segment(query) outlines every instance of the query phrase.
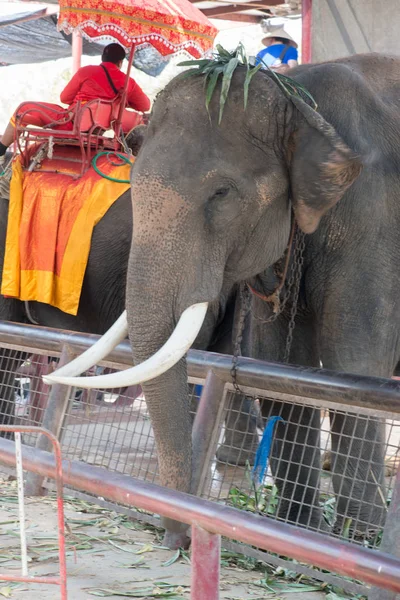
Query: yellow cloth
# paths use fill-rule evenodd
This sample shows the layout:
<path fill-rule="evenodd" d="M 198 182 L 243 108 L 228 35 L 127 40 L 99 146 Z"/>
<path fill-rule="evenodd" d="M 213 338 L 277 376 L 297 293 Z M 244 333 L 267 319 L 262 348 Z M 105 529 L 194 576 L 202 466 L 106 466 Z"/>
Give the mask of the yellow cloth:
<path fill-rule="evenodd" d="M 89 254 L 93 229 L 114 202 L 130 187 L 129 183 L 112 182 L 98 175 L 92 168 L 78 180 L 61 173 L 25 172 L 18 158 L 13 165 L 13 173 L 10 185 L 10 201 L 1 292 L 4 296 L 14 297 L 24 301 L 36 301 L 52 305 L 69 314 L 77 315 L 83 281 Z M 129 180 L 130 165 L 115 166 L 105 157 L 101 157 L 97 164 L 101 171 L 114 178 Z M 54 160 L 50 163 L 54 169 Z M 73 165 L 69 172 L 77 167 Z M 42 168 L 47 167 L 44 161 Z"/>

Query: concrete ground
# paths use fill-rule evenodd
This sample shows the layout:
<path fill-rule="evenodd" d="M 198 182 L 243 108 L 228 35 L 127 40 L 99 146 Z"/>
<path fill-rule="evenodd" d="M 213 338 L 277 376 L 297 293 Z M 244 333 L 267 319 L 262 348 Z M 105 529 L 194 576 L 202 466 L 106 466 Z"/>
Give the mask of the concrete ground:
<path fill-rule="evenodd" d="M 144 600 L 163 597 L 188 600 L 190 596 L 190 556 L 178 554 L 162 547 L 160 533 L 155 529 L 130 520 L 126 517 L 80 500 L 66 499 L 65 509 L 67 532 L 68 600 L 90 600 L 94 597 L 125 598 L 140 598 Z M 321 589 L 320 583 L 302 579 L 280 579 L 269 567 L 260 564 L 256 565 L 244 557 L 223 552 L 221 576 L 221 600 L 234 600 L 276 598 L 283 600 L 320 600 L 330 598 Z M 29 575 L 54 575 L 58 574 L 57 555 L 57 516 L 55 499 L 50 498 L 27 498 L 25 502 L 26 508 L 26 527 L 28 543 Z M 0 573 L 15 574 L 20 572 L 19 528 L 16 483 L 3 480 L 0 484 Z M 24 600 L 35 598 L 42 600 L 55 600 L 61 596 L 56 586 L 37 584 L 10 584 L 0 582 L 0 596 Z"/>

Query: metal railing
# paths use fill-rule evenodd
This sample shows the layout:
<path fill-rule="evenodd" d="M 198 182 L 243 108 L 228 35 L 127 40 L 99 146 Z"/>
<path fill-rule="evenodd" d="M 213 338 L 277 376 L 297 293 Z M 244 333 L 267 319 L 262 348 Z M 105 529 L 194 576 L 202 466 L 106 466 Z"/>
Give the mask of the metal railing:
<path fill-rule="evenodd" d="M 16 436 L 22 433 L 32 433 L 39 434 L 48 439 L 54 451 L 53 464 L 54 464 L 52 478 L 56 480 L 57 498 L 58 536 L 59 550 L 59 577 L 51 576 L 32 576 L 28 574 L 27 552 L 25 534 L 25 529 L 23 481 L 21 481 L 18 472 L 18 463 L 23 453 L 20 440 L 16 438 L 16 442 L 12 451 L 14 454 L 14 459 L 10 454 L 5 461 L 10 466 L 14 466 L 16 456 L 17 458 L 18 500 L 19 506 L 21 545 L 22 575 L 0 573 L 0 581 L 46 584 L 60 585 L 61 600 L 67 600 L 67 575 L 65 545 L 65 525 L 64 518 L 63 485 L 62 458 L 60 444 L 56 437 L 50 432 L 43 428 L 39 427 L 0 425 L 0 432 L 15 433 Z M 5 440 L 0 440 L 0 443 Z"/>
<path fill-rule="evenodd" d="M 238 362 L 237 381 L 243 394 L 259 404 L 272 400 L 274 411 L 288 402 L 299 410 L 287 419 L 289 425 L 296 425 L 297 416 L 305 411 L 312 413 L 314 409 L 330 410 L 331 414 L 356 414 L 367 426 L 371 419 L 380 418 L 393 421 L 387 429 L 392 431 L 400 420 L 400 383 L 379 378 L 334 373 L 323 369 L 299 367 L 264 362 L 241 357 Z M 235 467 L 223 471 L 222 482 L 229 491 L 222 496 L 214 490 L 214 475 L 210 475 L 210 466 L 224 429 L 227 437 L 230 421 L 235 421 L 237 415 L 232 408 L 234 397 L 231 381 L 231 357 L 192 350 L 188 355 L 188 375 L 191 383 L 207 383 L 197 407 L 193 429 L 194 465 L 193 477 L 198 494 L 232 504 L 229 490 L 238 488 L 238 478 L 230 479 L 233 470 L 236 474 L 240 469 Z M 64 362 L 89 347 L 99 336 L 48 329 L 12 323 L 0 323 L 0 347 L 59 358 Z M 43 423 L 57 435 L 61 432 L 65 444 L 78 418 L 71 408 L 71 392 L 61 385 L 53 387 L 43 414 Z M 282 557 L 265 553 L 258 549 L 265 546 L 257 543 L 257 548 L 249 548 L 233 542 L 223 542 L 226 546 L 272 564 L 283 566 L 345 588 L 354 593 L 363 593 L 366 589 L 357 583 L 341 579 L 332 574 L 313 570 L 302 564 L 287 564 Z M 400 549 L 393 545 L 393 536 L 400 539 L 398 514 L 400 499 L 394 484 L 394 491 L 387 513 L 381 548 L 400 555 Z M 131 351 L 128 341 L 118 346 L 101 365 L 117 369 L 131 366 Z M 127 426 L 123 430 L 122 415 L 131 423 L 133 414 L 128 408 L 125 413 L 118 412 L 113 428 L 115 441 L 128 434 Z M 147 468 L 137 474 L 151 481 L 157 480 L 156 465 L 152 471 Z M 100 434 L 89 441 L 89 449 L 104 436 L 104 418 L 99 420 Z M 44 475 L 30 476 L 31 491 L 42 482 Z M 140 427 L 146 426 L 146 445 L 151 438 L 148 422 L 143 414 Z M 79 429 L 79 435 L 72 441 L 71 447 L 85 439 L 85 429 Z M 86 488 L 85 492 L 71 492 L 88 498 L 93 493 Z M 80 450 L 78 457 L 91 462 L 90 456 Z M 119 459 L 107 468 L 120 471 Z M 278 517 L 266 504 L 265 509 L 273 519 Z M 397 437 L 390 449 L 397 454 Z M 137 518 L 153 520 L 142 513 L 137 513 Z M 120 496 L 119 503 L 126 506 L 131 504 Z M 96 451 L 94 458 L 103 461 L 101 453 Z M 47 450 L 43 440 L 39 444 L 38 449 Z M 91 418 L 90 414 L 83 422 L 87 428 Z M 352 544 L 346 544 L 346 548 L 362 549 Z M 300 537 L 306 530 L 295 528 Z M 243 512 L 243 519 L 255 516 Z M 124 462 L 121 471 L 129 473 Z M 107 451 L 113 445 L 106 440 Z M 320 446 L 315 446 L 314 453 L 320 452 Z M 136 402 L 145 407 L 144 399 Z M 357 577 L 366 581 L 360 571 Z M 306 431 L 312 431 L 313 426 L 309 424 Z M 150 459 L 155 461 L 155 455 L 151 453 Z M 78 454 L 68 453 L 74 459 Z M 107 477 L 116 475 L 108 471 Z M 243 477 L 246 469 L 240 468 Z M 142 440 L 135 429 L 137 439 Z M 389 592 L 388 598 L 396 597 Z M 381 504 L 386 497 L 378 500 Z M 360 435 L 360 443 L 365 443 Z"/>
<path fill-rule="evenodd" d="M 219 582 L 219 552 L 221 535 L 276 553 L 313 564 L 323 569 L 333 570 L 343 575 L 361 579 L 370 584 L 400 593 L 400 560 L 386 554 L 360 547 L 354 547 L 347 543 L 260 516 L 251 514 L 166 488 L 143 482 L 96 467 L 73 461 L 63 460 L 63 481 L 72 486 L 106 498 L 114 502 L 120 502 L 174 519 L 178 519 L 192 526 L 192 600 L 214 600 L 218 598 Z M 23 448 L 23 468 L 46 477 L 54 478 L 56 474 L 55 458 L 49 453 L 38 449 Z M 13 466 L 15 459 L 15 443 L 8 440 L 0 440 L 0 462 Z M 208 589 L 207 596 L 199 593 L 204 589 Z M 208 581 L 197 581 L 198 576 Z"/>
<path fill-rule="evenodd" d="M 361 408 L 384 411 L 388 413 L 400 414 L 400 383 L 394 380 L 335 372 L 320 368 L 306 367 L 267 362 L 239 356 L 237 370 L 237 383 L 243 389 L 259 390 L 279 393 L 284 400 L 283 393 L 293 398 L 304 398 Z M 52 356 L 61 356 L 65 346 L 71 355 L 82 353 L 100 338 L 96 335 L 79 333 L 2 321 L 0 325 L 0 345 L 5 348 Z M 204 381 L 210 369 L 222 380 L 230 384 L 231 380 L 232 356 L 192 350 L 187 355 L 188 375 L 193 380 Z M 133 366 L 129 341 L 124 341 L 115 348 L 101 364 L 113 368 L 121 368 Z"/>

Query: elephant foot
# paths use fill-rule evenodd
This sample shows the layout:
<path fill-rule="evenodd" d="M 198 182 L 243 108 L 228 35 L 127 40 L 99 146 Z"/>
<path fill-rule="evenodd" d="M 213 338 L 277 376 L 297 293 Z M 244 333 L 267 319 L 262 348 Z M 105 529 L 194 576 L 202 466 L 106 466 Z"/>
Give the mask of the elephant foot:
<path fill-rule="evenodd" d="M 353 527 L 350 517 L 343 522 L 337 523 L 333 526 L 332 532 L 334 535 L 344 539 L 350 540 L 362 543 L 366 542 L 370 542 L 374 545 L 374 541 L 378 539 L 382 531 L 382 527 L 374 527 L 372 526 L 356 528 Z"/>
<path fill-rule="evenodd" d="M 303 528 L 309 529 L 323 533 L 326 532 L 330 532 L 331 529 L 324 517 L 321 508 L 317 506 L 302 506 L 292 501 L 289 507 L 289 501 L 281 503 L 277 516 L 278 519 Z"/>
<path fill-rule="evenodd" d="M 327 471 L 331 471 L 332 461 L 332 455 L 331 450 L 326 450 L 328 451 L 325 451 L 322 457 L 322 470 Z"/>
<path fill-rule="evenodd" d="M 357 513 L 354 519 L 350 514 L 347 516 L 338 516 L 333 527 L 333 533 L 337 536 L 362 542 L 374 540 L 380 533 L 384 526 L 386 515 L 386 511 L 377 509 L 372 513 L 370 513 L 364 516 Z"/>
<path fill-rule="evenodd" d="M 163 542 L 163 545 L 167 547 L 172 550 L 176 550 L 179 548 L 188 549 L 192 540 L 186 535 L 186 532 L 179 532 L 165 531 Z"/>
<path fill-rule="evenodd" d="M 398 468 L 400 464 L 400 458 L 396 455 L 394 456 L 387 456 L 385 459 L 385 477 L 391 477 L 396 474 Z M 324 452 L 322 459 L 322 470 L 327 471 L 331 471 L 332 463 L 332 453 L 330 449 Z"/>

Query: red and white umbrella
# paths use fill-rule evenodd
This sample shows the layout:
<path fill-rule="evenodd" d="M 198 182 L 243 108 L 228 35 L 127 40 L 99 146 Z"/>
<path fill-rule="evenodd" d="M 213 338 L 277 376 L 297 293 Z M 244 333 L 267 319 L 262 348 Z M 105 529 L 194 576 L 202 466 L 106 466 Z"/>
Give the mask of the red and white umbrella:
<path fill-rule="evenodd" d="M 79 31 L 86 37 L 93 40 L 102 40 L 116 41 L 125 47 L 134 48 L 143 44 L 150 44 L 164 56 L 181 51 L 185 51 L 197 59 L 212 48 L 217 30 L 202 12 L 188 0 L 60 0 L 59 28 L 69 33 Z"/>

